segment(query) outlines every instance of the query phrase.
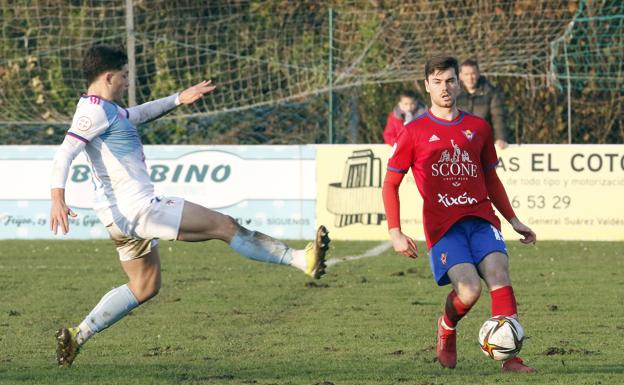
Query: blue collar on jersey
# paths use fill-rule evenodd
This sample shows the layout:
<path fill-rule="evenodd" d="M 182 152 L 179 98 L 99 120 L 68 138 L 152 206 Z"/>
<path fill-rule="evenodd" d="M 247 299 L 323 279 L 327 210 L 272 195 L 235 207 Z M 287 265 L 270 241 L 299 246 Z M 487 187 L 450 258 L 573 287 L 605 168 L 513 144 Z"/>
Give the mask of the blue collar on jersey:
<path fill-rule="evenodd" d="M 444 125 L 455 125 L 461 123 L 465 115 L 464 111 L 459 110 L 460 114 L 459 113 L 458 117 L 451 121 L 443 120 L 434 116 L 430 111 L 431 110 L 427 110 L 426 115 L 432 120 L 437 123 Z"/>

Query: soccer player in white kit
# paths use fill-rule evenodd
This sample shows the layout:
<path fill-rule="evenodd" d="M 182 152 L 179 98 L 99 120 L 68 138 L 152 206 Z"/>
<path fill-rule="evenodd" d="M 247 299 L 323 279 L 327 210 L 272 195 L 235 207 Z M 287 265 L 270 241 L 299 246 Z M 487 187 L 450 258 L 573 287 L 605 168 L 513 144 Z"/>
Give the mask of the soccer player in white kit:
<path fill-rule="evenodd" d="M 228 216 L 177 197 L 156 196 L 146 167 L 142 144 L 136 126 L 158 118 L 182 104 L 192 104 L 216 88 L 210 81 L 203 81 L 178 93 L 134 107 L 124 108 L 117 104 L 128 85 L 127 56 L 123 50 L 106 46 L 95 46 L 86 51 L 82 68 L 88 84 L 87 93 L 80 98 L 69 130 L 54 159 L 51 190 L 51 230 L 56 234 L 59 227 L 65 235 L 69 230 L 68 216 L 77 216 L 64 202 L 65 185 L 71 163 L 81 151 L 85 151 L 91 167 L 95 193 L 94 211 L 107 229 L 117 248 L 122 266 L 130 281 L 108 292 L 78 326 L 59 329 L 56 334 L 57 344 L 57 361 L 60 366 L 70 366 L 84 343 L 92 336 L 117 322 L 133 309 L 156 295 L 160 289 L 161 275 L 157 239 L 187 241 L 191 242 L 218 239 L 228 243 L 230 247 L 245 257 L 264 262 L 290 265 L 301 270 L 310 277 L 319 278 L 325 273 L 325 255 L 330 241 L 325 226 L 318 227 L 315 241 L 310 243 L 302 250 L 292 249 L 280 241 L 258 232 L 248 230 Z"/>

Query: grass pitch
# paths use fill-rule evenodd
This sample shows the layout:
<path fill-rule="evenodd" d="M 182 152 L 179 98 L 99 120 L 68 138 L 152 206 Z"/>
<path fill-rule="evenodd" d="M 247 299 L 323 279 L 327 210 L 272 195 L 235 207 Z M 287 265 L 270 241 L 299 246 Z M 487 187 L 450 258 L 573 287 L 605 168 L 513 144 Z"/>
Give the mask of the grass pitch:
<path fill-rule="evenodd" d="M 426 256 L 413 261 L 388 251 L 376 257 L 343 262 L 329 268 L 326 277 L 314 282 L 292 268 L 256 263 L 237 256 L 225 245 L 215 241 L 201 244 L 161 243 L 163 282 L 161 294 L 112 327 L 90 340 L 69 370 L 55 367 L 54 331 L 62 325 L 76 325 L 110 288 L 127 282 L 110 241 L 0 241 L 0 384 L 280 384 L 324 384 L 347 385 L 388 384 L 624 384 L 624 354 L 621 346 L 624 335 L 624 243 L 588 242 L 540 242 L 534 248 L 509 241 L 512 277 L 522 323 L 528 338 L 520 355 L 540 372 L 532 376 L 500 373 L 499 364 L 485 357 L 478 349 L 477 336 L 479 326 L 489 315 L 490 300 L 487 292 L 459 326 L 457 369 L 442 369 L 435 360 L 435 325 L 448 291 L 433 284 Z M 332 242 L 332 257 L 355 256 L 375 246 L 376 242 Z"/>

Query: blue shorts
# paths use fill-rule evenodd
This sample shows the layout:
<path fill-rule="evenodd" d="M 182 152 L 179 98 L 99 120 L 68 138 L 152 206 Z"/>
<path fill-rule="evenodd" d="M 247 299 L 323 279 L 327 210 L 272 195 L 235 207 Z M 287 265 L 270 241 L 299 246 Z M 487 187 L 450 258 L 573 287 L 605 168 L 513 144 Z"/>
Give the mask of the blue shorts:
<path fill-rule="evenodd" d="M 450 280 L 447 273 L 452 266 L 462 263 L 470 263 L 476 266 L 488 255 L 494 252 L 500 252 L 507 255 L 507 249 L 502 235 L 498 229 L 486 220 L 478 218 L 471 218 L 461 220 L 453 225 L 444 235 L 429 251 L 429 258 L 431 270 L 438 285 L 441 286 L 449 284 Z"/>

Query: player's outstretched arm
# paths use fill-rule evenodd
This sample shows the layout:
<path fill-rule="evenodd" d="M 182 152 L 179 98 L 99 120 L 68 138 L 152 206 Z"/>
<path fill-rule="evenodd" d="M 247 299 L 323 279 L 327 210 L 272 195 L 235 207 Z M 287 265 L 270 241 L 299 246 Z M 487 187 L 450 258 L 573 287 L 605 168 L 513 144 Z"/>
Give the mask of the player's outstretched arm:
<path fill-rule="evenodd" d="M 207 81 L 203 81 L 180 92 L 163 98 L 147 102 L 137 106 L 127 108 L 128 120 L 135 125 L 139 125 L 153 121 L 167 114 L 172 111 L 178 106 L 182 104 L 192 104 L 201 98 L 206 94 L 212 92 L 216 87 L 212 84 L 211 80 Z"/>
<path fill-rule="evenodd" d="M 64 234 L 67 234 L 69 230 L 69 225 L 68 216 L 74 217 L 78 216 L 71 209 L 66 206 L 65 199 L 65 189 L 61 188 L 51 188 L 51 201 L 50 224 L 51 231 L 56 235 L 59 226 Z"/>
<path fill-rule="evenodd" d="M 206 94 L 210 93 L 216 89 L 216 86 L 212 84 L 212 79 L 207 81 L 203 81 L 197 84 L 186 89 L 179 94 L 178 99 L 180 104 L 191 104 L 202 98 Z"/>

